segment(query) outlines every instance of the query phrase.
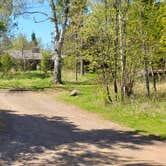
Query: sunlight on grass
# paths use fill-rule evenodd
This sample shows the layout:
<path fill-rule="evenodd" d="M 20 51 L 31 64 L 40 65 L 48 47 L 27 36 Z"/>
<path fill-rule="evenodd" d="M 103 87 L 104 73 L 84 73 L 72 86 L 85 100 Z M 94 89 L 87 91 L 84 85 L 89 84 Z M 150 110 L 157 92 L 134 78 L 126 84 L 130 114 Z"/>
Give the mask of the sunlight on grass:
<path fill-rule="evenodd" d="M 120 123 L 120 124 L 125 125 L 134 129 L 142 133 L 153 134 L 165 139 L 166 137 L 166 103 L 164 99 L 166 96 L 165 92 L 166 84 L 165 82 L 158 83 L 158 90 L 157 94 L 152 93 L 151 99 L 147 99 L 145 96 L 144 87 L 142 83 L 140 82 L 137 83 L 134 91 L 136 96 L 129 100 L 124 104 L 118 102 L 105 106 L 101 96 L 101 88 L 94 84 L 94 76 L 88 74 L 82 77 L 76 84 L 71 82 L 66 85 L 67 88 L 56 95 L 59 100 L 75 105 L 82 109 L 102 115 L 105 119 Z M 78 96 L 74 97 L 69 96 L 71 89 L 76 89 L 80 90 L 82 94 Z M 87 82 L 86 87 L 84 84 L 85 80 Z M 88 79 L 89 75 L 93 79 Z"/>
<path fill-rule="evenodd" d="M 137 81 L 134 90 L 134 96 L 130 99 L 126 100 L 125 104 L 118 102 L 105 106 L 102 96 L 102 91 L 100 86 L 96 84 L 95 74 L 91 73 L 86 74 L 83 76 L 78 75 L 78 81 L 75 80 L 74 72 L 64 70 L 62 74 L 64 83 L 63 85 L 54 85 L 51 73 L 47 75 L 38 71 L 29 72 L 21 73 L 14 74 L 5 78 L 0 78 L 0 88 L 2 89 L 7 88 L 11 89 L 16 88 L 23 88 L 29 90 L 52 89 L 57 89 L 56 99 L 75 105 L 82 109 L 92 112 L 97 113 L 104 117 L 105 119 L 120 123 L 121 124 L 130 127 L 143 133 L 152 134 L 157 135 L 163 138 L 166 138 L 166 83 L 161 81 L 157 85 L 157 94 L 154 93 L 151 84 L 151 90 L 152 94 L 150 100 L 145 97 L 144 85 L 141 81 Z M 77 89 L 81 91 L 81 95 L 73 97 L 69 95 L 73 89 Z"/>
<path fill-rule="evenodd" d="M 0 88 L 2 89 L 11 88 L 22 88 L 32 90 L 54 88 L 53 80 L 51 76 L 49 75 L 44 75 L 46 74 L 39 72 L 35 71 L 33 72 L 17 73 L 7 77 L 3 78 L 0 79 Z"/>

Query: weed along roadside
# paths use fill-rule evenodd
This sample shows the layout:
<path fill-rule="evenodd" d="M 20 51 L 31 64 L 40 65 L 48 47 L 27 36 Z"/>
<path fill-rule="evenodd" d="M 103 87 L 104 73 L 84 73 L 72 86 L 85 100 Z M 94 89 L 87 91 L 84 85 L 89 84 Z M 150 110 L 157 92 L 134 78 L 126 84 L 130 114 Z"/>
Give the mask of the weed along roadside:
<path fill-rule="evenodd" d="M 136 130 L 143 134 L 155 135 L 162 138 L 166 138 L 166 130 L 165 125 L 166 113 L 165 115 L 166 102 L 164 101 L 165 95 L 164 89 L 166 88 L 166 84 L 162 81 L 158 86 L 159 88 L 156 100 L 152 99 L 156 97 L 155 94 L 150 100 L 142 96 L 143 91 L 143 87 L 140 81 L 134 89 L 137 99 L 128 100 L 124 105 L 120 102 L 113 102 L 115 103 L 105 105 L 103 101 L 102 91 L 100 87 L 96 83 L 95 74 L 88 74 L 79 77 L 79 81 L 75 83 L 74 73 L 70 71 L 63 71 L 64 85 L 57 85 L 53 84 L 51 74 L 44 75 L 46 74 L 39 72 L 23 72 L 12 75 L 12 77 L 1 78 L 0 84 L 0 88 L 4 89 L 9 88 L 15 90 L 19 88 L 25 90 L 45 90 L 45 91 L 54 89 L 55 93 L 56 99 L 70 104 L 75 105 L 80 108 L 87 111 L 99 114 L 106 119 L 112 121 L 119 123 L 119 124 L 127 126 Z M 70 96 L 70 92 L 74 90 L 73 94 L 77 91 L 79 95 Z"/>
<path fill-rule="evenodd" d="M 89 80 L 88 77 L 92 78 L 92 76 L 88 74 L 82 78 L 80 78 L 80 82 L 75 83 L 73 82 L 67 82 L 63 90 L 56 94 L 56 99 L 76 106 L 84 110 L 91 112 L 96 113 L 100 115 L 106 119 L 132 128 L 137 131 L 141 134 L 159 136 L 161 140 L 166 138 L 166 125 L 165 123 L 166 115 L 165 113 L 166 103 L 164 99 L 166 96 L 165 92 L 166 88 L 165 82 L 161 82 L 158 86 L 159 88 L 157 96 L 154 94 L 151 99 L 147 99 L 147 98 L 143 96 L 143 86 L 141 82 L 142 81 L 138 82 L 134 90 L 137 97 L 137 99 L 134 97 L 122 104 L 121 102 L 113 102 L 115 103 L 105 105 L 103 100 L 102 91 L 100 87 L 95 84 L 94 77 L 89 82 L 84 80 Z M 73 89 L 78 89 L 81 93 L 81 95 L 69 96 Z"/>

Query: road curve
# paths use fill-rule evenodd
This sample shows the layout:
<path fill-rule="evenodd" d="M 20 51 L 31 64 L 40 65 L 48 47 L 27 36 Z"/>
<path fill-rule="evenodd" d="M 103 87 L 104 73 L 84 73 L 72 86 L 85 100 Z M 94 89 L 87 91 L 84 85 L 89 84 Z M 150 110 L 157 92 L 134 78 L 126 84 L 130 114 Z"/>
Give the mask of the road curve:
<path fill-rule="evenodd" d="M 5 124 L 5 129 L 0 132 L 0 166 L 108 166 L 112 165 L 119 166 L 166 166 L 166 142 L 161 142 L 149 137 L 139 135 L 131 130 L 114 123 L 104 120 L 97 115 L 83 111 L 75 107 L 56 101 L 54 94 L 56 92 L 13 92 L 6 90 L 0 92 L 0 118 Z"/>

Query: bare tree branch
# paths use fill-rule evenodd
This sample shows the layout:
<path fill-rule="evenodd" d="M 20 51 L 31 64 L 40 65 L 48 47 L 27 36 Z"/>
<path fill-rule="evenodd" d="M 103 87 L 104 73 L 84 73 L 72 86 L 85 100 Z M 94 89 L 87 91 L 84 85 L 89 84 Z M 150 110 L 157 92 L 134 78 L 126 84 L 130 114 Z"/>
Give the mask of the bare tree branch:
<path fill-rule="evenodd" d="M 52 18 L 48 17 L 48 18 L 41 20 L 37 20 L 34 16 L 33 19 L 34 23 L 40 23 L 45 22 L 51 19 L 52 21 Z"/>
<path fill-rule="evenodd" d="M 64 36 L 66 29 L 69 15 L 69 1 L 67 0 L 65 3 L 64 16 L 64 21 L 62 25 L 61 33 L 60 38 L 60 44 L 63 44 Z"/>
<path fill-rule="evenodd" d="M 52 21 L 54 22 L 56 34 L 56 38 L 59 38 L 59 34 L 58 21 L 57 17 L 56 8 L 55 4 L 53 0 L 50 0 L 50 6 L 53 14 L 53 18 Z"/>
<path fill-rule="evenodd" d="M 49 18 L 50 17 L 47 13 L 39 11 L 27 11 L 19 13 L 23 15 L 26 14 L 39 14 L 44 15 L 44 16 Z"/>

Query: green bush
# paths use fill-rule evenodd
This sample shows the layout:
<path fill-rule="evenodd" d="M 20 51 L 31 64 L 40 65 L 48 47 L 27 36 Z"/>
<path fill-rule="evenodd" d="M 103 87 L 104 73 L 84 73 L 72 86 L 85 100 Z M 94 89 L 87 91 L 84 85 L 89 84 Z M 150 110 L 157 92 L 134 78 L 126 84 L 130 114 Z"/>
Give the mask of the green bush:
<path fill-rule="evenodd" d="M 0 71 L 2 72 L 2 76 L 7 75 L 11 70 L 11 69 L 15 67 L 15 62 L 13 57 L 12 57 L 7 53 L 2 53 L 0 56 Z"/>
<path fill-rule="evenodd" d="M 15 66 L 14 67 L 16 71 L 24 71 L 23 66 L 23 60 L 21 59 L 15 59 L 14 62 L 15 62 Z"/>
<path fill-rule="evenodd" d="M 69 55 L 71 56 L 68 56 L 64 58 L 63 59 L 63 63 L 64 65 L 63 66 L 67 69 L 73 69 L 71 70 L 75 69 L 75 56 L 73 55 Z"/>
<path fill-rule="evenodd" d="M 52 57 L 50 53 L 51 52 L 45 51 L 42 52 L 41 66 L 41 70 L 45 73 L 47 73 L 50 69 L 51 71 L 51 57 Z"/>
<path fill-rule="evenodd" d="M 6 31 L 6 25 L 4 24 L 5 23 L 0 20 L 0 32 L 2 32 Z"/>

